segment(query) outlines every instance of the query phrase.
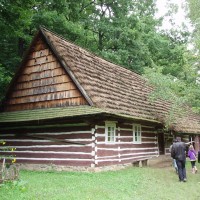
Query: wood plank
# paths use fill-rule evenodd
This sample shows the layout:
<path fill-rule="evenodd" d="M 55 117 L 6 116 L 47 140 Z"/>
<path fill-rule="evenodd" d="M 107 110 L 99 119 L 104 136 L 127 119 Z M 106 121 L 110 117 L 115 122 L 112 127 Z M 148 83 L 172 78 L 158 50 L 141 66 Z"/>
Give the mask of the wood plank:
<path fill-rule="evenodd" d="M 52 62 L 48 62 L 43 64 L 39 64 L 32 66 L 26 66 L 24 70 L 21 74 L 24 75 L 41 72 L 44 71 L 49 70 L 53 70 L 57 68 L 61 68 L 59 63 L 56 61 L 50 61 Z"/>
<path fill-rule="evenodd" d="M 29 89 L 19 90 L 15 91 L 11 94 L 11 98 L 21 97 L 37 95 L 49 93 L 52 93 L 64 91 L 76 90 L 76 86 L 72 83 L 74 82 L 70 82 L 66 83 L 62 83 L 60 84 L 49 85 L 41 87 L 37 87 Z"/>
<path fill-rule="evenodd" d="M 48 70 L 40 72 L 29 74 L 31 75 L 23 75 L 23 74 L 19 76 L 18 81 L 19 82 L 25 82 L 30 81 L 37 80 L 45 78 L 50 78 L 51 76 L 51 78 L 62 75 L 66 75 L 66 73 L 64 69 L 60 68 L 57 68 L 53 70 Z"/>
<path fill-rule="evenodd" d="M 37 80 L 33 80 L 26 82 L 28 81 L 22 82 L 18 82 L 15 87 L 14 89 L 15 91 L 19 89 L 27 89 L 36 87 L 40 87 L 44 86 L 57 84 L 70 82 L 72 81 L 71 78 L 66 75 L 60 75 L 60 76 L 45 78 Z"/>
<path fill-rule="evenodd" d="M 53 158 L 57 159 L 61 158 L 62 159 L 69 159 L 67 160 L 74 159 L 80 160 L 85 159 L 92 159 L 92 155 L 90 154 L 85 153 L 79 154 L 71 152 L 69 153 L 61 153 L 57 152 L 53 153 L 43 152 L 45 153 L 39 152 L 37 154 L 37 151 L 33 152 L 17 152 L 15 151 L 14 153 L 15 157 L 26 158 L 34 158 L 49 159 L 53 159 Z M 8 152 L 4 152 L 3 155 L 12 155 L 12 153 Z M 0 154 L 1 156 L 1 152 Z"/>
<path fill-rule="evenodd" d="M 5 108 L 5 111 L 17 111 L 21 110 L 36 109 L 45 108 L 60 107 L 67 106 L 84 105 L 88 105 L 87 101 L 82 97 L 76 97 L 78 98 L 63 99 L 47 101 L 39 102 L 33 102 L 31 103 L 29 102 L 21 104 L 18 103 L 14 104 L 9 104 L 9 102 L 7 102 L 7 105 L 10 105 Z"/>
<path fill-rule="evenodd" d="M 26 66 L 34 66 L 39 64 L 43 64 L 47 62 L 57 61 L 56 60 L 56 59 L 54 55 L 50 54 L 50 55 L 40 57 L 28 60 L 26 64 Z"/>
<path fill-rule="evenodd" d="M 70 90 L 68 91 L 64 91 L 51 93 L 38 95 L 29 96 L 16 98 L 12 98 L 7 101 L 7 104 L 15 104 L 30 103 L 46 101 L 59 100 L 70 99 L 74 98 L 81 97 L 81 95 L 79 91 L 75 90 Z"/>
<path fill-rule="evenodd" d="M 33 51 L 29 56 L 30 59 L 34 58 L 38 58 L 39 57 L 48 55 L 52 54 L 52 53 L 49 48 L 44 48 L 46 49 L 42 49 L 38 51 Z"/>
<path fill-rule="evenodd" d="M 70 166 L 77 166 L 90 167 L 92 162 L 91 158 L 90 160 L 83 159 L 81 160 L 72 160 L 74 159 L 68 160 L 70 159 L 62 160 L 63 159 L 55 160 L 56 159 L 48 160 L 44 160 L 40 159 L 39 161 L 39 159 L 35 160 L 37 159 L 25 158 L 17 158 L 17 163 L 21 163 L 24 164 L 22 163 L 31 164 L 38 164 L 43 165 L 41 164 L 49 165 L 56 164 L 54 165 Z"/>

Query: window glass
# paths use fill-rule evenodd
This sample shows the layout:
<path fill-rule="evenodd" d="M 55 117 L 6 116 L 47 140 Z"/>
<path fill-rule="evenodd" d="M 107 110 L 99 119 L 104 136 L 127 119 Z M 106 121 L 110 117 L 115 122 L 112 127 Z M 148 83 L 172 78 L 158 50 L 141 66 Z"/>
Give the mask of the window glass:
<path fill-rule="evenodd" d="M 106 142 L 115 142 L 116 140 L 116 124 L 114 123 L 106 123 L 105 126 Z"/>
<path fill-rule="evenodd" d="M 133 142 L 136 143 L 141 143 L 141 125 L 137 124 L 134 124 L 133 127 Z"/>

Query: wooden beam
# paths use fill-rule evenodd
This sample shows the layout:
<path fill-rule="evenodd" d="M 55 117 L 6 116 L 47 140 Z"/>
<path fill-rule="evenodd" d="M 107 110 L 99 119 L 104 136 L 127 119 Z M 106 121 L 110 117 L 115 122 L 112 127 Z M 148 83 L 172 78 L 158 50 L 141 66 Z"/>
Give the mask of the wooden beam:
<path fill-rule="evenodd" d="M 84 126 L 88 126 L 88 124 L 86 123 L 77 123 L 75 124 L 58 124 L 46 125 L 42 125 L 30 126 L 32 125 L 28 126 L 29 125 L 25 126 L 19 126 L 9 127 L 11 126 L 6 127 L 2 127 L 2 129 L 0 126 L 0 130 L 6 130 L 21 129 L 28 129 L 32 128 L 37 129 L 37 128 L 39 129 L 52 128 L 56 127 L 54 128 L 67 127 L 71 127 Z"/>
<path fill-rule="evenodd" d="M 65 143 L 71 144 L 84 145 L 86 144 L 76 142 L 72 142 L 60 139 L 50 138 L 52 137 L 37 136 L 39 135 L 35 136 L 27 134 L 27 136 L 31 138 L 42 139 L 50 140 L 54 142 L 56 142 L 62 144 L 67 144 Z"/>

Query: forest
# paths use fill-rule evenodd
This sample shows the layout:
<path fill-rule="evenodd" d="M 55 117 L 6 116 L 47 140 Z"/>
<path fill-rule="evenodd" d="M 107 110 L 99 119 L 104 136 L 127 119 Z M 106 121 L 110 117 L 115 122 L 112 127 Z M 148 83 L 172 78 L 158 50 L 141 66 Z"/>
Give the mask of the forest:
<path fill-rule="evenodd" d="M 199 63 L 200 59 L 200 14 L 198 8 L 200 8 L 200 1 L 196 0 L 186 0 L 183 6 L 193 28 L 191 32 L 183 22 L 181 29 L 173 26 L 175 20 L 172 16 L 177 12 L 178 7 L 169 0 L 166 14 L 158 18 L 156 16 L 157 11 L 156 0 L 149 0 L 145 1 L 137 0 L 40 0 L 28 0 L 24 1 L 16 0 L 1 0 L 0 5 L 0 44 L 1 48 L 0 55 L 0 100 L 3 99 L 8 85 L 18 67 L 34 35 L 41 25 L 57 33 L 67 39 L 87 49 L 105 59 L 134 71 L 147 79 L 156 88 L 151 98 L 160 98 L 172 101 L 176 106 L 180 106 L 185 103 L 190 105 L 195 112 L 200 112 L 200 67 Z M 162 26 L 165 16 L 169 18 L 173 28 L 169 29 L 163 29 Z"/>

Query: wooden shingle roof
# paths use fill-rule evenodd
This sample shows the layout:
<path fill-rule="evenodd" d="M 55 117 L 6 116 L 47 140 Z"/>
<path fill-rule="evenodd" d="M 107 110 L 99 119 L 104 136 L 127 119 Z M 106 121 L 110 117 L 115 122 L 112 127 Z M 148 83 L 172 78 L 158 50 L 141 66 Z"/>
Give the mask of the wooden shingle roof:
<path fill-rule="evenodd" d="M 152 103 L 147 99 L 153 88 L 147 85 L 146 81 L 139 75 L 127 69 L 107 61 L 84 49 L 70 42 L 56 34 L 44 28 L 41 28 L 39 34 L 42 34 L 49 46 L 56 56 L 61 64 L 74 81 L 84 89 L 85 95 L 90 100 L 89 105 L 113 114 L 129 116 L 132 118 L 140 118 L 145 120 L 165 122 L 165 115 L 169 111 L 170 103 L 159 101 Z M 183 119 L 177 120 L 172 126 L 174 130 L 181 132 L 196 133 L 200 133 L 200 118 L 198 115 L 194 115 L 190 113 L 190 115 L 187 114 Z"/>
<path fill-rule="evenodd" d="M 92 101 L 94 106 L 100 108 L 105 108 L 113 112 L 124 114 L 128 114 L 132 116 L 139 117 L 147 119 L 156 119 L 152 114 L 154 110 L 154 105 L 151 105 L 148 100 L 148 94 L 152 89 L 146 85 L 145 81 L 137 74 L 129 70 L 114 64 L 105 60 L 62 38 L 45 29 L 41 29 L 51 47 L 53 48 L 59 59 L 64 65 L 67 70 L 72 72 L 76 79 L 85 90 Z"/>

